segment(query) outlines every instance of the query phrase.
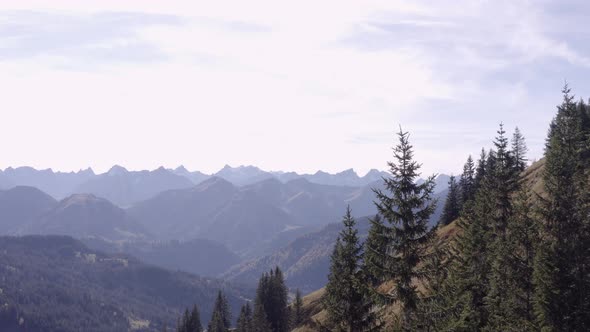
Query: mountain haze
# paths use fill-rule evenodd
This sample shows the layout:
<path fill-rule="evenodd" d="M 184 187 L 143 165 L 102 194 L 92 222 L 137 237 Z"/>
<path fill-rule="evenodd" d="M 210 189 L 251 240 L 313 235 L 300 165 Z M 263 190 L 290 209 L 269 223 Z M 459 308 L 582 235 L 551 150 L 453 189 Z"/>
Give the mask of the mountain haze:
<path fill-rule="evenodd" d="M 25 234 L 37 234 L 66 235 L 80 238 L 85 237 L 96 237 L 114 240 L 131 239 L 141 239 L 147 237 L 148 233 L 143 226 L 131 217 L 122 209 L 109 202 L 108 200 L 89 194 L 75 194 L 63 200 L 46 212 L 36 218 L 21 231 Z"/>
<path fill-rule="evenodd" d="M 123 207 L 129 206 L 140 201 L 150 198 L 163 191 L 173 189 L 188 188 L 194 185 L 192 181 L 183 176 L 177 175 L 161 167 L 153 171 L 129 171 L 120 166 L 113 166 L 107 173 L 101 174 L 79 185 L 74 191 L 77 193 L 89 193 L 107 199 L 117 205 Z"/>
<path fill-rule="evenodd" d="M 341 222 L 335 222 L 325 225 L 322 229 L 298 236 L 283 247 L 271 254 L 254 259 L 245 261 L 233 267 L 223 274 L 222 277 L 231 281 L 253 285 L 257 282 L 259 275 L 275 266 L 279 266 L 285 273 L 287 285 L 293 289 L 298 288 L 304 293 L 310 292 L 320 288 L 326 284 L 329 269 L 330 259 L 337 238 L 342 226 Z M 448 189 L 435 194 L 433 198 L 439 201 L 429 223 L 432 228 L 438 221 L 442 212 Z M 369 217 L 361 217 L 356 220 L 361 242 L 366 238 L 370 226 Z"/>
<path fill-rule="evenodd" d="M 0 269 L 2 276 L 2 291 L 0 297 L 3 305 L 0 309 L 0 326 L 5 332 L 84 331 L 92 332 L 137 330 L 144 331 L 161 331 L 164 325 L 174 326 L 177 318 L 186 307 L 198 304 L 201 311 L 201 320 L 206 323 L 211 315 L 213 303 L 218 290 L 223 289 L 228 299 L 234 318 L 244 300 L 252 295 L 249 291 L 239 289 L 218 280 L 197 277 L 186 273 L 172 272 L 145 264 L 130 256 L 105 254 L 90 249 L 72 238 L 61 236 L 26 236 L 22 237 L 0 237 Z"/>
<path fill-rule="evenodd" d="M 39 170 L 29 167 L 20 167 L 14 168 L 10 167 L 0 171 L 0 189 L 3 187 L 7 189 L 13 186 L 28 186 L 35 187 L 47 193 L 57 199 L 61 199 L 69 195 L 74 192 L 76 187 L 95 176 L 95 174 L 92 169 L 81 170 L 77 172 L 55 172 L 51 169 Z"/>
<path fill-rule="evenodd" d="M 37 218 L 55 206 L 57 202 L 54 198 L 34 187 L 21 186 L 17 186 L 4 191 L 0 190 L 0 234 L 14 234 L 18 233 L 25 227 L 31 223 Z"/>

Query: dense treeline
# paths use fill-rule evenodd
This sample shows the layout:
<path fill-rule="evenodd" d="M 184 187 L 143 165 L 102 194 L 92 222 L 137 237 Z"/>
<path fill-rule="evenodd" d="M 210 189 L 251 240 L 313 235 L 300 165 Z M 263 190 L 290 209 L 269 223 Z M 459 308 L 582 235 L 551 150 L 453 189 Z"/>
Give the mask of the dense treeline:
<path fill-rule="evenodd" d="M 262 275 L 259 281 L 253 306 L 248 301 L 243 305 L 235 324 L 235 332 L 288 332 L 293 327 L 303 322 L 302 301 L 300 291 L 296 291 L 294 303 L 291 311 L 288 301 L 288 292 L 282 271 L 278 267 Z M 221 291 L 218 294 L 207 330 L 209 332 L 228 332 L 231 327 L 231 313 L 227 300 Z M 186 310 L 184 314 L 179 320 L 177 327 L 177 332 L 199 332 L 203 331 L 200 321 L 198 307 L 194 306 L 192 311 Z"/>
<path fill-rule="evenodd" d="M 334 248 L 324 304 L 333 331 L 411 330 L 439 331 L 584 331 L 590 328 L 590 193 L 588 185 L 590 166 L 590 108 L 583 101 L 575 102 L 567 85 L 563 91 L 563 100 L 550 126 L 546 143 L 542 190 L 535 191 L 521 178 L 527 164 L 527 149 L 523 135 L 517 127 L 510 140 L 501 123 L 490 151 L 483 149 L 476 164 L 470 155 L 458 180 L 453 176 L 449 181 L 449 192 L 438 227 L 429 229 L 426 222 L 432 213 L 436 202 L 432 200 L 433 177 L 420 184 L 416 184 L 420 166 L 414 159 L 408 133 L 399 130 L 399 142 L 394 148 L 394 161 L 389 163 L 391 176 L 385 180 L 385 191 L 376 191 L 378 214 L 373 220 L 367 241 L 361 245 L 349 210 L 343 220 L 344 227 Z M 440 241 L 434 236 L 437 229 L 454 222 L 459 229 L 458 235 L 450 241 Z M 384 319 L 386 308 L 395 308 L 395 319 Z"/>

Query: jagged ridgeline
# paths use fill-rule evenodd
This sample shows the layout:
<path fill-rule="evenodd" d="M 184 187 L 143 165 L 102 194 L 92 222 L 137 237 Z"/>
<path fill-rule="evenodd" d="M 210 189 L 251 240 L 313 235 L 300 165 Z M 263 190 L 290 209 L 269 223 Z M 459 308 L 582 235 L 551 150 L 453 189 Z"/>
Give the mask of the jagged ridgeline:
<path fill-rule="evenodd" d="M 491 148 L 483 149 L 477 161 L 469 155 L 459 178 L 450 178 L 447 200 L 437 203 L 445 206 L 436 229 L 424 228 L 424 221 L 432 212 L 432 190 L 428 181 L 420 185 L 413 181 L 420 166 L 413 158 L 413 151 L 405 132 L 400 131 L 390 167 L 392 176 L 386 182 L 385 190 L 377 192 L 378 215 L 372 219 L 368 237 L 361 248 L 354 219 L 347 215 L 342 232 L 333 252 L 328 287 L 303 298 L 304 321 L 294 331 L 576 331 L 586 331 L 590 325 L 590 196 L 590 107 L 582 100 L 576 101 L 567 85 L 563 88 L 563 99 L 549 127 L 544 158 L 528 166 L 524 134 L 516 128 L 511 135 L 500 125 Z"/>

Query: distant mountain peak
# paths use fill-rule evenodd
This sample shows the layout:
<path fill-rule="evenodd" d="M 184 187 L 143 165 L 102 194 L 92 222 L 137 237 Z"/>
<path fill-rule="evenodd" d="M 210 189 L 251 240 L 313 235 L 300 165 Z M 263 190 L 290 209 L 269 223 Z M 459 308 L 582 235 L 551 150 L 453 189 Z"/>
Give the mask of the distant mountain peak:
<path fill-rule="evenodd" d="M 187 173 L 189 172 L 185 167 L 184 165 L 181 165 L 179 166 L 173 171 L 178 172 Z"/>
<path fill-rule="evenodd" d="M 354 170 L 353 168 L 348 168 L 350 169 L 347 169 L 335 174 L 336 175 L 341 176 L 354 177 L 358 177 L 358 175 Z"/>
<path fill-rule="evenodd" d="M 79 169 L 78 172 L 71 172 L 75 174 L 80 174 L 95 175 L 94 170 L 90 167 L 85 168 L 87 169 Z"/>
<path fill-rule="evenodd" d="M 61 201 L 60 204 L 61 205 L 65 207 L 73 205 L 82 205 L 101 200 L 104 200 L 92 194 L 86 193 L 76 193 L 78 194 L 73 194 L 66 198 Z"/>
<path fill-rule="evenodd" d="M 373 175 L 382 174 L 380 173 L 382 172 L 377 169 L 373 169 L 375 168 L 371 169 L 370 169 L 365 176 L 369 175 Z"/>
<path fill-rule="evenodd" d="M 213 176 L 203 181 L 194 188 L 195 189 L 199 191 L 204 191 L 216 186 L 229 186 L 233 187 L 234 185 L 230 182 L 220 177 L 216 176 Z"/>
<path fill-rule="evenodd" d="M 168 170 L 162 166 L 159 167 L 153 171 L 161 173 L 164 172 L 168 172 Z"/>
<path fill-rule="evenodd" d="M 251 171 L 262 171 L 261 169 L 255 166 L 251 165 L 241 165 L 234 167 L 231 166 L 227 164 L 217 173 L 224 171 L 242 171 L 246 170 Z"/>
<path fill-rule="evenodd" d="M 119 165 L 115 165 L 111 167 L 107 174 L 112 176 L 114 175 L 118 175 L 127 173 L 128 171 L 127 169 Z"/>

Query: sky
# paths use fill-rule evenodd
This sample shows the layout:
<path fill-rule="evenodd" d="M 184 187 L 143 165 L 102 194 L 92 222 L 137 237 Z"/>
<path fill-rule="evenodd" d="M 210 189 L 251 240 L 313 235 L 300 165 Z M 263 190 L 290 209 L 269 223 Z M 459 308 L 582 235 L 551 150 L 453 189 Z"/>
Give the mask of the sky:
<path fill-rule="evenodd" d="M 211 174 L 226 165 L 255 165 L 263 169 L 312 173 L 320 169 L 332 173 L 353 167 L 361 176 L 371 168 L 386 169 L 400 126 L 408 132 L 423 173 L 459 173 L 468 154 L 478 155 L 482 147 L 490 148 L 500 121 L 510 134 L 517 125 L 527 138 L 530 160 L 541 158 L 547 127 L 561 100 L 561 90 L 566 80 L 578 98 L 590 97 L 590 1 L 396 1 L 177 1 L 70 1 L 0 1 L 0 168 L 26 165 L 64 171 L 92 168 L 97 172 L 105 172 L 115 163 L 134 170 L 181 166 Z"/>

